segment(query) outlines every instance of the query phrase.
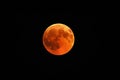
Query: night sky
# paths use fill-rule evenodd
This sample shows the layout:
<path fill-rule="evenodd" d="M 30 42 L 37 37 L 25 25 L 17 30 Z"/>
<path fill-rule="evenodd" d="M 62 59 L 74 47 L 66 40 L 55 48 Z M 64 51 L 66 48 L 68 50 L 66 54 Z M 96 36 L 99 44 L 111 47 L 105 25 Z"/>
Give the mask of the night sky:
<path fill-rule="evenodd" d="M 22 65 L 37 65 L 41 66 L 41 70 L 46 71 L 53 70 L 53 69 L 57 71 L 59 67 L 59 70 L 70 69 L 74 70 L 75 69 L 79 69 L 79 65 L 80 66 L 83 64 L 95 64 L 97 63 L 96 60 L 97 49 L 99 48 L 99 40 L 97 40 L 96 21 L 96 16 L 94 15 L 81 15 L 79 10 L 75 11 L 76 10 L 57 9 L 44 9 L 46 10 L 35 8 L 37 9 L 28 9 L 21 8 L 17 9 L 16 10 L 16 47 L 15 64 Z M 42 37 L 44 32 L 47 27 L 55 23 L 61 23 L 65 24 L 71 28 L 75 36 L 75 42 L 73 47 L 70 52 L 63 56 L 55 56 L 48 53 L 44 47 L 42 41 Z"/>

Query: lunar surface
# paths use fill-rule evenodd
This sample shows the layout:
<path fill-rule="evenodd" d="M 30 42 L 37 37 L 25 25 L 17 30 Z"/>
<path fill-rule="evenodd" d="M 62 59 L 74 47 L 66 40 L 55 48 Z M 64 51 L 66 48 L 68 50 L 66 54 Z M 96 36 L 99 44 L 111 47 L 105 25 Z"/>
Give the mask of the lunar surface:
<path fill-rule="evenodd" d="M 50 25 L 45 31 L 43 35 L 43 44 L 46 50 L 50 53 L 54 55 L 63 55 L 69 52 L 72 48 L 74 44 L 75 39 L 74 36 L 73 32 L 67 25 L 59 23 L 55 23 L 57 24 Z"/>

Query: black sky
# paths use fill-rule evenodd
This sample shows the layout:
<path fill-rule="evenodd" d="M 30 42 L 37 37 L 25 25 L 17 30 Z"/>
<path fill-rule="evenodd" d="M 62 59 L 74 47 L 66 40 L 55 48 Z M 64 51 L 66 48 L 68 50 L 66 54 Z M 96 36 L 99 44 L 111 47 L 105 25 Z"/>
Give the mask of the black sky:
<path fill-rule="evenodd" d="M 44 10 L 42 9 L 25 9 L 21 8 L 23 9 L 16 9 L 16 53 L 15 58 L 16 56 L 15 64 L 19 64 L 24 65 L 29 64 L 36 65 L 36 64 L 41 66 L 43 69 L 44 70 L 49 70 L 53 69 L 58 70 L 56 69 L 61 68 L 61 70 L 68 67 L 70 69 L 77 69 L 83 64 L 95 64 L 97 63 L 96 60 L 97 49 L 99 48 L 99 40 L 97 40 L 96 23 L 96 16 L 94 15 L 82 15 L 80 14 L 80 10 L 76 10 L 56 9 L 49 9 L 49 8 Z M 45 49 L 42 43 L 42 39 L 43 33 L 48 26 L 55 23 L 62 23 L 67 25 L 73 30 L 75 37 L 75 43 L 71 51 L 67 54 L 63 56 L 54 56 L 48 53 Z M 49 66 L 49 68 L 46 67 Z"/>

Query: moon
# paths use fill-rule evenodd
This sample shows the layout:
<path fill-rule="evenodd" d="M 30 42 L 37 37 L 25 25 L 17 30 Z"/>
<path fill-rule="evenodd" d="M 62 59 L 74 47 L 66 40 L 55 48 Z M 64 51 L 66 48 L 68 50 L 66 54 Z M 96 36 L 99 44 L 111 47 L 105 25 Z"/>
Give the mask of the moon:
<path fill-rule="evenodd" d="M 62 55 L 63 55 L 69 52 L 72 48 L 74 44 L 75 40 L 75 38 L 73 33 L 74 32 L 70 29 L 71 28 L 66 25 L 61 23 L 57 23 L 53 24 L 49 26 L 48 27 L 44 32 L 43 37 L 43 41 L 42 39 L 43 43 L 43 44 L 46 50 L 50 53 L 54 55 L 59 55 L 57 56 Z"/>

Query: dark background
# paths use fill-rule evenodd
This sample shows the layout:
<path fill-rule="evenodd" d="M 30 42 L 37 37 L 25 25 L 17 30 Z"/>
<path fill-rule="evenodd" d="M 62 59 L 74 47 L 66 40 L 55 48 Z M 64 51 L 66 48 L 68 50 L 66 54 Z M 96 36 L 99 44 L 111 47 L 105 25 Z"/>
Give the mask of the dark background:
<path fill-rule="evenodd" d="M 38 65 L 42 67 L 41 70 L 46 71 L 54 69 L 56 71 L 57 71 L 59 67 L 59 70 L 68 69 L 74 70 L 79 68 L 82 64 L 95 64 L 97 63 L 96 58 L 97 51 L 99 48 L 99 40 L 97 39 L 96 24 L 96 16 L 94 15 L 85 15 L 81 14 L 80 10 L 56 9 L 55 8 L 53 9 L 47 8 L 49 9 L 41 9 L 37 8 L 33 9 L 22 8 L 18 8 L 17 10 L 16 8 L 16 47 L 15 64 L 22 65 Z M 75 43 L 71 51 L 67 54 L 63 56 L 55 56 L 48 53 L 44 47 L 42 43 L 42 37 L 45 30 L 49 25 L 53 24 L 56 23 L 62 23 L 67 25 L 73 30 L 75 37 Z"/>

